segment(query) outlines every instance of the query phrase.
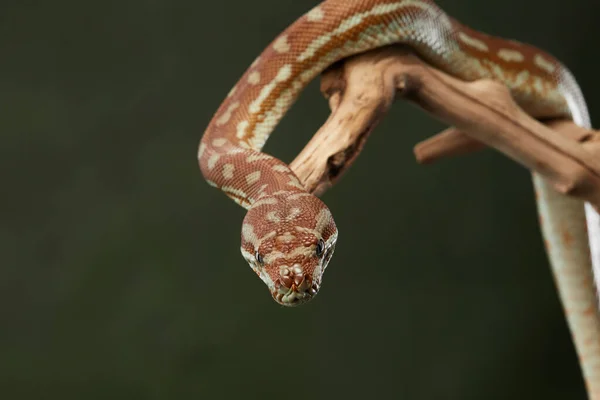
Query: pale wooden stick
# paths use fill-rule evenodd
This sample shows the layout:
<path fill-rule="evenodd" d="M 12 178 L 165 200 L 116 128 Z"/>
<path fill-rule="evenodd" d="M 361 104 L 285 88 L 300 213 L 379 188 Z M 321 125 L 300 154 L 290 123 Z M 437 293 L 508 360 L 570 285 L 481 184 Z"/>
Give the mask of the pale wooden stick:
<path fill-rule="evenodd" d="M 515 104 L 505 86 L 492 80 L 465 82 L 450 76 L 430 66 L 403 47 L 393 46 L 368 52 L 348 59 L 327 71 L 322 78 L 322 91 L 329 99 L 333 113 L 290 165 L 308 189 L 319 194 L 335 183 L 360 153 L 368 136 L 389 109 L 397 94 L 415 103 L 439 119 L 456 128 L 453 133 L 446 132 L 440 140 L 447 144 L 452 140 L 460 144 L 452 149 L 461 150 L 478 142 L 495 148 L 530 169 L 542 175 L 560 192 L 589 202 L 598 209 L 600 205 L 600 159 L 593 131 L 584 130 L 567 121 L 553 122 L 552 129 L 529 116 Z M 468 135 L 474 140 L 457 139 L 458 132 Z M 422 159 L 431 158 L 431 152 L 424 151 L 418 156 Z M 584 146 L 577 141 L 587 139 Z M 438 146 L 438 154 L 445 154 Z"/>
<path fill-rule="evenodd" d="M 442 132 L 417 144 L 414 148 L 414 152 L 417 162 L 424 164 L 428 164 L 436 161 L 441 158 L 463 155 L 469 153 L 485 148 L 485 144 L 473 138 L 454 127 L 450 127 Z"/>
<path fill-rule="evenodd" d="M 424 164 L 428 164 L 443 158 L 466 154 L 484 148 L 484 144 L 453 127 L 452 127 L 419 143 L 414 147 L 414 151 L 417 162 Z M 584 148 L 587 148 L 594 152 L 597 151 L 594 147 L 595 146 L 594 139 L 598 140 L 599 135 L 594 135 L 594 132 L 578 126 L 569 120 L 551 120 L 544 123 L 561 134 L 574 140 L 583 143 Z"/>

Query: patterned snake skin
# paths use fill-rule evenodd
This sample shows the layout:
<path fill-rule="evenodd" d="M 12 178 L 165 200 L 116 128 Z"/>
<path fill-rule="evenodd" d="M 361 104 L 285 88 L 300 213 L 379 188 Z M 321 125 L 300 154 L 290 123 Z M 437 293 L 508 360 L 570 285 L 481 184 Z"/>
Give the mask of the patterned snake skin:
<path fill-rule="evenodd" d="M 267 285 L 275 301 L 286 306 L 299 305 L 313 298 L 320 288 L 324 271 L 333 254 L 338 234 L 331 212 L 321 200 L 306 191 L 299 180 L 286 164 L 261 150 L 272 131 L 306 85 L 334 62 L 351 55 L 395 43 L 408 44 L 426 61 L 447 73 L 464 80 L 491 78 L 501 81 L 509 87 L 514 98 L 523 109 L 534 117 L 571 117 L 579 126 L 590 127 L 590 121 L 582 94 L 572 74 L 551 55 L 528 45 L 487 35 L 469 28 L 448 16 L 430 0 L 328 0 L 312 9 L 281 33 L 251 65 L 227 96 L 208 126 L 199 146 L 198 158 L 201 171 L 208 182 L 248 210 L 242 226 L 241 253 L 253 270 Z M 590 398 L 600 399 L 600 327 L 585 222 L 584 208 L 581 202 L 558 194 L 539 176 L 533 175 L 542 228 L 557 285 L 581 363 Z"/>

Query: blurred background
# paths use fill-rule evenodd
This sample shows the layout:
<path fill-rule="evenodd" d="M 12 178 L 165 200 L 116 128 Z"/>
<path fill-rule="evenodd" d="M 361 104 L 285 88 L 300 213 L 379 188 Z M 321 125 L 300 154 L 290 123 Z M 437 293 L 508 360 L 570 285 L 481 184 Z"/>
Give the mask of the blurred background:
<path fill-rule="evenodd" d="M 316 300 L 293 310 L 278 306 L 239 254 L 240 227 L 245 211 L 204 182 L 196 162 L 197 145 L 210 118 L 243 71 L 279 32 L 318 2 L 294 0 L 194 1 L 185 0 L 53 1 L 3 0 L 0 4 L 0 159 L 2 175 L 0 246 L 0 396 L 4 399 L 272 399 L 391 398 L 414 399 L 585 399 L 584 385 L 542 245 L 529 171 L 491 150 L 425 167 L 415 164 L 412 146 L 445 127 L 420 110 L 401 101 L 374 132 L 361 156 L 339 184 L 324 195 L 340 230 L 338 245 Z M 458 20 L 485 32 L 530 42 L 554 54 L 569 66 L 583 87 L 594 122 L 600 109 L 600 59 L 596 49 L 600 3 L 587 0 L 438 0 L 438 4 Z M 315 80 L 280 125 L 264 150 L 289 163 L 329 114 Z"/>

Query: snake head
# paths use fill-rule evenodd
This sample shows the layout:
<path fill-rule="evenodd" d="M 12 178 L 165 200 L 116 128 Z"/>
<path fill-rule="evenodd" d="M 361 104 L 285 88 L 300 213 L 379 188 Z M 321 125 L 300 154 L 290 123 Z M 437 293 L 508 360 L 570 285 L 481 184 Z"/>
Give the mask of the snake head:
<path fill-rule="evenodd" d="M 309 193 L 301 192 L 288 192 L 262 198 L 250 207 L 243 223 L 241 250 L 242 254 L 254 271 L 268 287 L 274 300 L 283 306 L 296 306 L 307 302 L 315 296 L 320 288 L 323 274 L 333 254 L 337 238 L 337 229 L 331 213 L 322 201 Z"/>

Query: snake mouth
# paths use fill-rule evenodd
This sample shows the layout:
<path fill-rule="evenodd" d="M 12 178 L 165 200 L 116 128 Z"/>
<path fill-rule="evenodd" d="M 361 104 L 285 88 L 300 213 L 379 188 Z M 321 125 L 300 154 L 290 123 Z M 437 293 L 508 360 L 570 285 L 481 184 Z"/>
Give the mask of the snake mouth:
<path fill-rule="evenodd" d="M 320 285 L 315 282 L 311 286 L 305 285 L 301 285 L 299 286 L 293 285 L 289 288 L 282 285 L 272 293 L 274 300 L 278 303 L 284 306 L 293 307 L 303 304 L 309 301 L 318 293 Z"/>

